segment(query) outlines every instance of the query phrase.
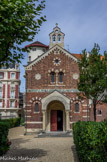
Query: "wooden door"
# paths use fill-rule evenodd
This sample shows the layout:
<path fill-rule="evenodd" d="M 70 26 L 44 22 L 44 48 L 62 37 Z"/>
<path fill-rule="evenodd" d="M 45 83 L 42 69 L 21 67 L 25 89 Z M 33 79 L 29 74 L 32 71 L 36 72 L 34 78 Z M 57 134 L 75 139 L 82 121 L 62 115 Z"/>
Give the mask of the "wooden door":
<path fill-rule="evenodd" d="M 51 131 L 57 131 L 57 110 L 52 110 L 51 113 Z"/>

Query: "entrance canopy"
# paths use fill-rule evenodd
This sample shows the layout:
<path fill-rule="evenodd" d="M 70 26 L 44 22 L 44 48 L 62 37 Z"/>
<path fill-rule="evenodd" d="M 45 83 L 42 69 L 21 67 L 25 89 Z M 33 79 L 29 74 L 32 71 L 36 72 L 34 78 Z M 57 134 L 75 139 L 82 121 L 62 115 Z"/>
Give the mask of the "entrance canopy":
<path fill-rule="evenodd" d="M 60 101 L 62 104 L 63 102 L 63 104 L 65 108 L 65 110 L 70 110 L 70 99 L 57 91 L 55 91 L 53 92 L 47 96 L 45 97 L 41 100 L 42 104 L 42 110 L 45 111 L 46 111 L 48 104 L 52 101 Z"/>

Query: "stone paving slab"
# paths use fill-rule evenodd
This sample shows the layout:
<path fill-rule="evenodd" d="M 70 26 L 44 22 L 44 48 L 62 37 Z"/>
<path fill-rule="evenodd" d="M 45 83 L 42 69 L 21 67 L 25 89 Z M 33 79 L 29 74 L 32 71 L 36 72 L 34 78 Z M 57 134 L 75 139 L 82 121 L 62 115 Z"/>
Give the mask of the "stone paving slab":
<path fill-rule="evenodd" d="M 16 162 L 20 161 L 27 162 L 78 162 L 77 155 L 76 157 L 75 147 L 73 143 L 73 138 L 62 138 L 64 137 L 58 138 L 57 137 L 51 138 L 35 138 L 35 135 L 28 135 L 24 136 L 24 127 L 16 127 L 18 128 L 14 128 L 10 129 L 9 134 L 9 139 L 11 140 L 12 144 L 9 151 L 7 152 L 3 158 L 5 159 L 3 161 L 1 158 L 0 162 L 4 161 L 7 162 Z M 7 161 L 6 159 L 7 157 Z"/>

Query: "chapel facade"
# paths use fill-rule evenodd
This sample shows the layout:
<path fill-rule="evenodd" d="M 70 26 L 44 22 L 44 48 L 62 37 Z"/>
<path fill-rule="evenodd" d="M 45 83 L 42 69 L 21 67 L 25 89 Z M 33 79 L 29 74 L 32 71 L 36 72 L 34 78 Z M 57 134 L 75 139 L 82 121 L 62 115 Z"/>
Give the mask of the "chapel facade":
<path fill-rule="evenodd" d="M 80 120 L 82 121 L 93 120 L 92 102 L 89 99 L 88 106 L 88 111 L 87 108 L 87 100 L 79 100 L 78 95 L 79 91 L 77 85 L 79 77 L 78 59 L 80 58 L 80 54 L 74 54 L 64 49 L 64 37 L 65 35 L 58 26 L 56 23 L 56 27 L 53 30 L 49 35 L 50 42 L 48 46 L 38 41 L 35 42 L 26 46 L 26 48 L 29 48 L 28 57 L 28 62 L 26 66 L 25 66 L 26 88 L 26 133 L 31 133 L 36 132 L 38 133 L 42 131 L 46 132 L 57 131 L 62 131 L 64 132 L 72 130 L 72 123 Z M 107 115 L 107 104 L 101 106 L 98 105 L 97 110 L 97 121 L 103 120 Z"/>

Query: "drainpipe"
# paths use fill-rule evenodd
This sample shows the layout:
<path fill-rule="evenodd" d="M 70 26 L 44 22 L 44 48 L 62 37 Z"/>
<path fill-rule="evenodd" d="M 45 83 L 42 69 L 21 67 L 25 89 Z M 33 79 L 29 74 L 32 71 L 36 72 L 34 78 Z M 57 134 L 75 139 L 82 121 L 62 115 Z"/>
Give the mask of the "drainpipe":
<path fill-rule="evenodd" d="M 26 109 L 25 116 L 25 131 L 24 135 L 28 134 L 27 133 L 27 85 L 28 83 L 27 72 L 25 76 L 26 80 L 26 89 L 25 102 L 25 111 Z"/>

